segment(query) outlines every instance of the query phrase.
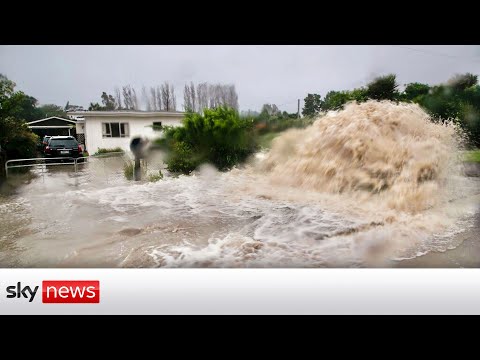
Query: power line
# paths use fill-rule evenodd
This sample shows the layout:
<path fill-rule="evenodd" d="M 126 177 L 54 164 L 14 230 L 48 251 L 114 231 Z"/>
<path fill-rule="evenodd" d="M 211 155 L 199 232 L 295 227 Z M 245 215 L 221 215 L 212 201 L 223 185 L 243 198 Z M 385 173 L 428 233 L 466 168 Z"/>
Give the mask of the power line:
<path fill-rule="evenodd" d="M 476 60 L 480 60 L 480 58 L 479 57 L 461 56 L 452 55 L 441 53 L 436 52 L 424 49 L 410 48 L 412 47 L 397 45 L 391 45 L 391 46 L 410 50 L 425 53 L 431 55 L 447 57 L 451 58 L 464 59 Z"/>
<path fill-rule="evenodd" d="M 297 100 L 291 102 L 285 103 L 278 105 L 276 106 L 278 107 L 291 104 L 296 103 L 297 103 Z"/>

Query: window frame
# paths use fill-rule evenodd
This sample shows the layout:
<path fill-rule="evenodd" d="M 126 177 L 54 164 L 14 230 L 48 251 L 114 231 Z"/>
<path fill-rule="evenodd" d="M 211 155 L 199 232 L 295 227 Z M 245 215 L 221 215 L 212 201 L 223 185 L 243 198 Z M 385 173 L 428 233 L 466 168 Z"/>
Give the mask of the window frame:
<path fill-rule="evenodd" d="M 161 121 L 156 121 L 152 123 L 152 129 L 155 131 L 163 131 L 163 125 Z"/>
<path fill-rule="evenodd" d="M 110 124 L 112 123 L 102 122 L 102 137 L 105 138 L 111 138 L 112 136 L 111 126 Z"/>
<path fill-rule="evenodd" d="M 113 122 L 102 122 L 102 138 L 126 138 L 130 137 L 129 124 L 129 122 L 122 122 L 117 121 Z M 113 124 L 118 125 L 118 130 L 119 136 L 113 136 L 112 125 Z M 122 129 L 122 124 L 123 126 L 123 132 Z"/>

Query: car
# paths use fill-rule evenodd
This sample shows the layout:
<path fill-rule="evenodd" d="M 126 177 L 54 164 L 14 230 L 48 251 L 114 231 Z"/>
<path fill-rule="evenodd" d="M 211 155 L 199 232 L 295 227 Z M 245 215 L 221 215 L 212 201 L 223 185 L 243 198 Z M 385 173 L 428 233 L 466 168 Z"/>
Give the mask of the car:
<path fill-rule="evenodd" d="M 48 141 L 48 143 L 44 150 L 44 154 L 46 158 L 62 157 L 73 158 L 77 158 L 82 156 L 82 150 L 76 139 L 72 136 L 52 136 Z"/>
<path fill-rule="evenodd" d="M 48 135 L 44 136 L 41 142 L 41 151 L 44 152 L 45 148 L 48 144 L 48 140 L 53 136 L 49 136 Z"/>

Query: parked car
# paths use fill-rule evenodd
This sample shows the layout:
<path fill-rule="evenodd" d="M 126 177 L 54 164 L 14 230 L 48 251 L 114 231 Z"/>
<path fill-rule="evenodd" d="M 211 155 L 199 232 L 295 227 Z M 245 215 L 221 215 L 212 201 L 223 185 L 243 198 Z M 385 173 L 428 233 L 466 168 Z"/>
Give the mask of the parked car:
<path fill-rule="evenodd" d="M 47 146 L 46 146 L 44 151 L 45 157 L 49 158 L 58 157 L 71 157 L 76 158 L 82 156 L 82 150 L 80 146 L 75 138 L 71 136 L 54 136 L 49 139 Z"/>
<path fill-rule="evenodd" d="M 48 144 L 48 140 L 53 136 L 44 136 L 41 142 L 41 148 L 40 148 L 43 153 L 45 149 L 45 148 Z"/>

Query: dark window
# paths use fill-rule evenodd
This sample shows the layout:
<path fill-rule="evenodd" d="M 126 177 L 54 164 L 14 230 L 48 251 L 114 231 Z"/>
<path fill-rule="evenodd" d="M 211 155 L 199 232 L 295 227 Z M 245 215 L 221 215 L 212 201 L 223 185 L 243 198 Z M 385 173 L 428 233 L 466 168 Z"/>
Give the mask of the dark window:
<path fill-rule="evenodd" d="M 49 142 L 49 147 L 54 148 L 77 148 L 78 146 L 78 144 L 76 140 L 74 139 L 51 139 Z"/>
<path fill-rule="evenodd" d="M 102 123 L 102 133 L 103 137 L 129 137 L 129 124 L 127 123 L 120 123 L 116 122 L 118 123 Z"/>
<path fill-rule="evenodd" d="M 122 123 L 120 123 L 120 134 L 124 134 L 123 135 L 126 133 L 125 129 L 128 128 L 128 124 Z"/>
<path fill-rule="evenodd" d="M 120 137 L 120 132 L 119 123 L 110 123 L 111 129 L 112 138 L 113 137 Z"/>
<path fill-rule="evenodd" d="M 157 131 L 161 131 L 162 129 L 162 122 L 153 122 L 153 130 Z"/>

